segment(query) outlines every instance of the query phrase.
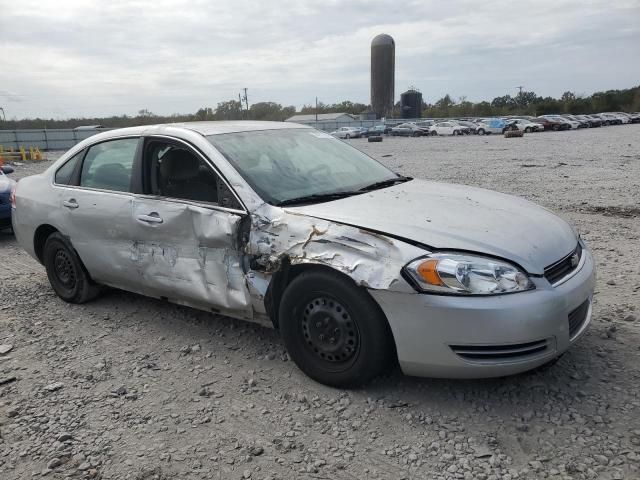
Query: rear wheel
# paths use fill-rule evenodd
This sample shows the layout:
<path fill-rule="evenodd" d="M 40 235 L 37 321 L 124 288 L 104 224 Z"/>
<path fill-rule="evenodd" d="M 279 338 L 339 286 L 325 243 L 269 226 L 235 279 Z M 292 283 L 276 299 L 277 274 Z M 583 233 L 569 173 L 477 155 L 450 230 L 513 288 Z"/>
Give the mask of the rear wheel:
<path fill-rule="evenodd" d="M 525 133 L 531 133 L 532 131 L 531 127 L 527 127 L 524 129 Z"/>
<path fill-rule="evenodd" d="M 365 290 L 355 286 L 351 280 L 335 272 L 322 270 L 304 272 L 296 277 L 285 290 L 279 310 L 279 325 L 286 348 L 294 362 L 306 375 L 323 384 L 339 387 L 352 386 L 365 383 L 393 364 L 393 348 L 392 335 L 382 311 Z"/>
<path fill-rule="evenodd" d="M 57 232 L 51 234 L 46 241 L 43 253 L 43 259 L 49 281 L 56 294 L 66 302 L 75 303 L 84 303 L 96 297 L 100 292 L 100 286 L 93 283 L 80 259 L 70 243 L 64 236 Z"/>

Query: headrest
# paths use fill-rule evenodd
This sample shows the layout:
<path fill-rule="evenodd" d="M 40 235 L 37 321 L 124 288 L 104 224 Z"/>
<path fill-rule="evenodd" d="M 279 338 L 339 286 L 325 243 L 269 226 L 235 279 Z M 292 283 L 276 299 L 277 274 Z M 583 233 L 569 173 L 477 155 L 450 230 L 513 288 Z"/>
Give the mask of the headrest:
<path fill-rule="evenodd" d="M 187 180 L 197 177 L 199 170 L 199 160 L 191 153 L 182 149 L 173 149 L 169 151 L 162 157 L 160 167 L 160 173 L 163 178 L 173 180 Z"/>

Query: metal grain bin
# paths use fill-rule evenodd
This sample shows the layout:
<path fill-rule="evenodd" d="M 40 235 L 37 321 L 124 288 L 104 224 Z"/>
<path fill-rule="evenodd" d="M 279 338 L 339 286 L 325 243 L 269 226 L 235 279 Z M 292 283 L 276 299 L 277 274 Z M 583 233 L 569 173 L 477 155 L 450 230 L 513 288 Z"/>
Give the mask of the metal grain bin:
<path fill-rule="evenodd" d="M 392 37 L 385 34 L 377 35 L 372 41 L 371 46 L 371 105 L 378 118 L 391 117 L 393 112 L 394 100 L 395 78 L 395 43 Z"/>

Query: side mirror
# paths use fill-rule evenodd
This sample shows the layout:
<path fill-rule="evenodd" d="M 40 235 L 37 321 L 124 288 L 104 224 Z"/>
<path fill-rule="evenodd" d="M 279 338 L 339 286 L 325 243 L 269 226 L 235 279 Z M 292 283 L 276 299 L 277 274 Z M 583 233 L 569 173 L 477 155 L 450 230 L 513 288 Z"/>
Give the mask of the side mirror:
<path fill-rule="evenodd" d="M 2 165 L 4 166 L 0 166 L 0 168 L 4 174 L 10 174 L 14 172 L 14 168 L 10 166 L 6 165 Z"/>

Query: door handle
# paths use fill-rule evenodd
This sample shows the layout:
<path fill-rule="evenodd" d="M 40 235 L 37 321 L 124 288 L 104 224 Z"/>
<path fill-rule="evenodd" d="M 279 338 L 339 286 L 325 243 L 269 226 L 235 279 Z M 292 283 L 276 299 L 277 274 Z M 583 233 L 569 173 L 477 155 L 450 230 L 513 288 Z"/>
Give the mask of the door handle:
<path fill-rule="evenodd" d="M 139 221 L 152 224 L 159 224 L 163 223 L 163 219 L 155 212 L 153 212 L 147 215 L 138 215 L 137 218 Z"/>
<path fill-rule="evenodd" d="M 70 199 L 62 202 L 64 206 L 70 209 L 75 209 L 79 207 L 79 206 L 75 199 Z"/>

